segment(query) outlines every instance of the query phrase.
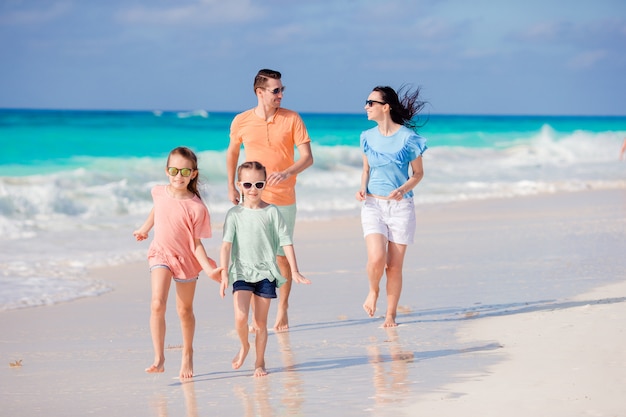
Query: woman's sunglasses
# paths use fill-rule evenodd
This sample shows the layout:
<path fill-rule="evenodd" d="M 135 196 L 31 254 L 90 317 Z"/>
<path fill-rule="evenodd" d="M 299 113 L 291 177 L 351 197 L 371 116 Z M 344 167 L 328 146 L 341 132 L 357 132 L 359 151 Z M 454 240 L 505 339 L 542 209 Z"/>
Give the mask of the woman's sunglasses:
<path fill-rule="evenodd" d="M 266 181 L 260 181 L 258 182 L 253 183 L 249 182 L 242 182 L 241 184 L 244 189 L 249 190 L 254 185 L 255 188 L 260 190 L 264 188 L 266 183 Z"/>
<path fill-rule="evenodd" d="M 167 170 L 169 175 L 175 177 L 180 172 L 181 176 L 184 177 L 189 177 L 193 171 L 195 169 L 187 168 L 181 168 L 181 169 L 174 167 L 168 167 Z"/>
<path fill-rule="evenodd" d="M 365 104 L 369 107 L 372 107 L 374 103 L 377 103 L 383 105 L 387 104 L 387 103 L 375 100 L 366 100 Z"/>

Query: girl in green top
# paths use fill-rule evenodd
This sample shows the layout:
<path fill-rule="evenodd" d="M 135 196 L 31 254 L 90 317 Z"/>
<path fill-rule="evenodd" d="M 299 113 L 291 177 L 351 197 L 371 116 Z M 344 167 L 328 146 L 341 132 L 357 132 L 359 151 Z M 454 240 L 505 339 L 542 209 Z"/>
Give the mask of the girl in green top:
<path fill-rule="evenodd" d="M 227 286 L 233 284 L 233 298 L 236 330 L 241 342 L 241 348 L 232 361 L 232 369 L 239 369 L 245 360 L 250 347 L 248 339 L 248 319 L 251 302 L 254 296 L 255 350 L 256 348 L 255 376 L 267 376 L 264 357 L 267 341 L 267 320 L 271 299 L 276 297 L 276 288 L 281 286 L 286 280 L 280 273 L 276 260 L 277 250 L 282 247 L 291 267 L 293 280 L 298 283 L 310 284 L 309 280 L 299 273 L 291 238 L 284 221 L 276 206 L 266 203 L 261 199 L 266 180 L 265 167 L 257 161 L 241 163 L 237 171 L 238 180 L 237 184 L 242 196 L 240 204 L 230 209 L 225 218 L 223 232 L 223 241 L 220 254 L 220 259 L 224 268 L 221 278 L 220 293 L 223 299 Z"/>

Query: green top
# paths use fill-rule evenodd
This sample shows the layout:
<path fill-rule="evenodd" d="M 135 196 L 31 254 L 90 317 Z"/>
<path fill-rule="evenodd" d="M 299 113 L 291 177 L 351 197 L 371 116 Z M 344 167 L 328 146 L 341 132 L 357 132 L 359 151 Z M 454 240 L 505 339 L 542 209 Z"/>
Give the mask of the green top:
<path fill-rule="evenodd" d="M 232 243 L 231 256 L 231 262 L 229 268 L 229 285 L 238 280 L 254 283 L 266 279 L 276 282 L 277 288 L 286 282 L 286 278 L 281 275 L 276 260 L 278 248 L 284 246 L 293 244 L 284 220 L 276 206 L 270 205 L 261 209 L 252 209 L 239 205 L 230 209 L 225 218 L 223 230 L 223 241 Z"/>

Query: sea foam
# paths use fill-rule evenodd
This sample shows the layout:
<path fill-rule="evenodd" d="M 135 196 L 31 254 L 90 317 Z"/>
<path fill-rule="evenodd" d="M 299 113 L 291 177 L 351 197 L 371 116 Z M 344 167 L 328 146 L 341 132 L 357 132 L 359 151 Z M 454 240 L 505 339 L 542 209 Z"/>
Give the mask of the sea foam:
<path fill-rule="evenodd" d="M 48 165 L 40 174 L 34 167 L 29 175 L 0 177 L 0 309 L 44 305 L 102 293 L 110 290 L 106 284 L 88 280 L 86 271 L 92 267 L 121 264 L 144 259 L 148 242 L 136 243 L 131 232 L 144 221 L 152 206 L 150 191 L 155 184 L 166 182 L 163 157 L 94 157 L 82 156 L 69 158 L 55 169 Z M 593 133 L 581 130 L 563 134 L 547 125 L 530 135 L 509 136 L 501 141 L 492 138 L 493 146 L 439 146 L 436 138 L 429 138 L 428 149 L 423 157 L 425 176 L 414 191 L 417 206 L 481 199 L 508 198 L 546 193 L 567 192 L 592 189 L 626 188 L 626 162 L 618 161 L 618 152 L 623 139 L 622 132 L 605 132 Z M 297 184 L 298 216 L 299 221 L 346 216 L 359 216 L 360 203 L 354 197 L 360 185 L 362 156 L 358 146 L 322 146 L 313 142 L 314 165 L 299 175 Z M 231 205 L 227 197 L 225 151 L 198 151 L 201 194 L 211 213 L 213 225 L 218 226 Z M 215 257 L 221 241 L 217 233 L 205 243 Z"/>

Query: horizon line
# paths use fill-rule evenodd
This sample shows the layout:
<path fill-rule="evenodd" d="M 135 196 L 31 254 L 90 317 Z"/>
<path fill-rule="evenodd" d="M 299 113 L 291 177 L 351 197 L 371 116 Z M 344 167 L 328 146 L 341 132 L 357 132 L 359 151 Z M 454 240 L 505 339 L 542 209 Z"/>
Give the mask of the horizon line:
<path fill-rule="evenodd" d="M 0 111 L 30 111 L 53 112 L 92 112 L 147 113 L 161 114 L 170 113 L 174 114 L 187 113 L 192 114 L 197 113 L 201 114 L 206 113 L 207 117 L 211 114 L 237 114 L 250 109 L 238 110 L 218 110 L 196 109 L 191 110 L 187 109 L 174 110 L 170 109 L 166 110 L 160 109 L 130 109 L 96 108 L 92 109 L 70 108 L 21 107 L 8 107 L 0 106 Z M 419 113 L 424 117 L 428 116 L 465 117 L 483 117 L 487 116 L 498 117 L 619 117 L 626 117 L 626 114 L 583 114 L 565 113 L 561 114 L 517 113 L 466 113 L 459 112 L 455 113 Z M 335 112 L 299 111 L 297 112 L 302 115 L 362 115 L 362 112 Z"/>

